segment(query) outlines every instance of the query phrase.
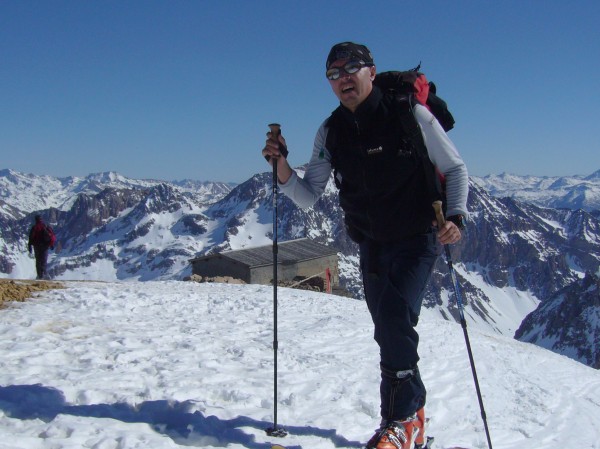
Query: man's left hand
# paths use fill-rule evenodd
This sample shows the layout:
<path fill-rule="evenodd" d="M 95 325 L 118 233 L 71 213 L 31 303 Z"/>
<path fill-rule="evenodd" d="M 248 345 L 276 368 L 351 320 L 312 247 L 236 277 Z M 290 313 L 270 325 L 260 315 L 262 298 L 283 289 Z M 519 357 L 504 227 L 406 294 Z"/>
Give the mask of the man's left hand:
<path fill-rule="evenodd" d="M 456 224 L 450 221 L 446 221 L 444 225 L 438 230 L 438 239 L 440 243 L 444 245 L 448 244 L 452 244 L 456 243 L 461 240 L 462 236 L 461 231 Z"/>

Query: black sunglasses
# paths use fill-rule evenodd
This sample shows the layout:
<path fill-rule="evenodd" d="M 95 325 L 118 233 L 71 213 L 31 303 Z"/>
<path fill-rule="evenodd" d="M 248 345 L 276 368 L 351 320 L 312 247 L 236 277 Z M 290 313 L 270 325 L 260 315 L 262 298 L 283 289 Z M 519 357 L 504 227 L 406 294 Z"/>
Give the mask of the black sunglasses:
<path fill-rule="evenodd" d="M 326 71 L 326 77 L 330 80 L 337 80 L 341 75 L 342 70 L 348 74 L 353 74 L 357 72 L 364 67 L 368 67 L 373 66 L 373 64 L 365 63 L 361 61 L 349 61 L 342 67 L 331 68 Z"/>

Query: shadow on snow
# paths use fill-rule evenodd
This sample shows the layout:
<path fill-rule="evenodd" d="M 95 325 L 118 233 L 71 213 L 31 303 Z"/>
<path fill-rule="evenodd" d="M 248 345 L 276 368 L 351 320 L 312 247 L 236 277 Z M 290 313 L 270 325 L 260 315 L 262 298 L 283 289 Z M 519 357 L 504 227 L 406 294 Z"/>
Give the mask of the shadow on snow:
<path fill-rule="evenodd" d="M 0 408 L 8 416 L 15 419 L 39 419 L 45 422 L 51 422 L 58 414 L 95 418 L 108 418 L 127 423 L 147 423 L 157 432 L 167 436 L 180 445 L 196 445 L 200 444 L 224 447 L 230 444 L 239 444 L 249 449 L 270 449 L 272 443 L 257 442 L 254 435 L 244 432 L 243 428 L 251 427 L 263 431 L 273 424 L 243 416 L 228 420 L 223 420 L 215 416 L 205 416 L 199 411 L 190 412 L 194 405 L 192 401 L 181 402 L 162 400 L 144 402 L 135 406 L 126 403 L 79 405 L 69 405 L 65 400 L 64 394 L 58 389 L 37 384 L 35 385 L 16 385 L 0 387 Z M 358 442 L 352 442 L 337 434 L 335 430 L 322 429 L 311 427 L 284 426 L 290 435 L 313 436 L 331 440 L 335 447 L 364 447 Z M 286 446 L 290 449 L 301 449 L 301 446 Z"/>

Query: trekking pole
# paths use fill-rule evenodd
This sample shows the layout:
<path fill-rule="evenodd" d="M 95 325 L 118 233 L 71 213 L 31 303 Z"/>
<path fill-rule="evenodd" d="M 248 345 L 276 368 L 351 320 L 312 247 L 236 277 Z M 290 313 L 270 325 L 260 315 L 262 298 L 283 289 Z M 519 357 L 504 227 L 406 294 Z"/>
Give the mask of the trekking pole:
<path fill-rule="evenodd" d="M 453 286 L 460 318 L 471 367 L 473 377 L 476 390 L 482 418 L 484 426 L 489 449 L 492 449 L 492 444 L 483 402 L 477 375 L 475 365 L 467 329 L 467 325 L 463 309 L 463 303 L 457 278 L 453 265 L 449 244 L 444 245 L 446 259 Z M 443 214 L 441 201 L 434 201 L 433 204 L 438 225 L 438 230 L 442 228 L 446 221 Z"/>
<path fill-rule="evenodd" d="M 277 184 L 278 180 L 277 175 L 277 159 L 272 162 L 273 169 L 272 186 L 273 210 L 273 310 L 274 332 L 273 348 L 274 352 L 274 422 L 272 427 L 266 429 L 267 435 L 277 437 L 286 437 L 287 431 L 282 428 L 278 428 L 277 421 L 277 405 L 278 401 L 277 384 L 277 368 L 278 344 L 277 309 L 278 305 L 277 298 L 277 289 L 278 279 L 277 266 L 278 260 L 277 215 Z M 272 137 L 277 141 L 280 133 L 280 124 L 273 123 L 268 125 L 272 133 Z"/>

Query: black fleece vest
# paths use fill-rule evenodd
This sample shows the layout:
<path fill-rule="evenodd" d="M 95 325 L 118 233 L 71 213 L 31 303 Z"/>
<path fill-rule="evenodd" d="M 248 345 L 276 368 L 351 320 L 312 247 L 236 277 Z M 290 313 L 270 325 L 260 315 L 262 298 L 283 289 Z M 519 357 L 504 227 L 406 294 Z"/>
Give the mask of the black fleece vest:
<path fill-rule="evenodd" d="M 384 94 L 375 86 L 370 95 L 353 113 L 341 105 L 333 112 L 326 124 L 328 130 L 326 146 L 332 157 L 331 161 L 336 175 L 336 183 L 340 190 L 340 204 L 344 212 L 349 235 L 357 242 L 365 238 L 380 242 L 398 241 L 430 231 L 434 215 L 432 205 L 434 198 L 426 170 L 434 171 L 426 150 L 420 128 L 414 116 L 410 99 Z"/>

